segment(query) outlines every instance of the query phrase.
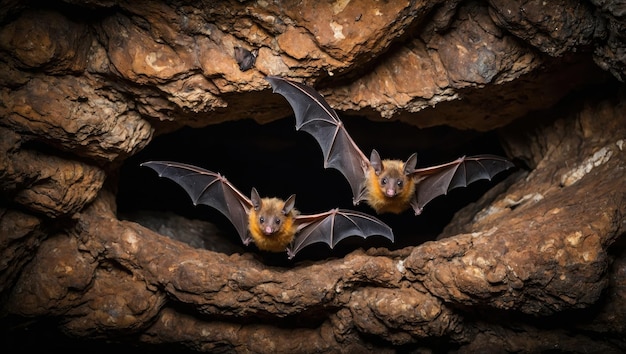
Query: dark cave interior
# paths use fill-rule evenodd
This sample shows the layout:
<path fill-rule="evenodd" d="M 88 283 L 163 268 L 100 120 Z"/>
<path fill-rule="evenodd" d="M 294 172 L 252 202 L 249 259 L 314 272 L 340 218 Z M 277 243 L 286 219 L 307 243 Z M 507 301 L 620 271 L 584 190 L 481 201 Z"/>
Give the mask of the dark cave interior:
<path fill-rule="evenodd" d="M 285 198 L 296 193 L 296 206 L 302 213 L 311 214 L 337 208 L 353 209 L 372 214 L 375 212 L 363 203 L 353 207 L 349 185 L 340 172 L 334 169 L 324 169 L 322 152 L 313 137 L 304 132 L 296 132 L 292 117 L 263 124 L 247 119 L 217 124 L 195 129 L 186 127 L 174 132 L 157 137 L 142 151 L 125 161 L 120 171 L 118 197 L 118 212 L 122 218 L 133 220 L 132 214 L 140 210 L 170 212 L 192 219 L 205 220 L 216 224 L 219 229 L 233 236 L 228 239 L 236 244 L 240 242 L 228 220 L 216 210 L 204 205 L 194 206 L 186 193 L 172 181 L 160 178 L 152 170 L 138 166 L 143 162 L 153 160 L 167 160 L 188 163 L 222 174 L 247 196 L 254 186 L 262 196 Z M 414 152 L 418 152 L 418 168 L 447 162 L 464 155 L 491 154 L 505 156 L 496 132 L 461 131 L 446 127 L 422 129 L 397 121 L 374 122 L 360 117 L 343 118 L 347 129 L 366 155 L 375 147 L 383 158 L 405 159 Z M 410 210 L 398 215 L 386 214 L 376 216 L 394 229 L 396 242 L 392 245 L 378 236 L 366 239 L 348 238 L 337 245 L 332 255 L 339 256 L 359 247 L 379 246 L 394 249 L 416 245 L 434 239 L 460 208 L 474 201 L 511 172 L 507 171 L 497 176 L 491 181 L 478 181 L 466 188 L 458 188 L 428 204 L 423 213 L 416 217 Z M 331 256 L 324 245 L 311 245 L 297 258 L 305 259 Z"/>

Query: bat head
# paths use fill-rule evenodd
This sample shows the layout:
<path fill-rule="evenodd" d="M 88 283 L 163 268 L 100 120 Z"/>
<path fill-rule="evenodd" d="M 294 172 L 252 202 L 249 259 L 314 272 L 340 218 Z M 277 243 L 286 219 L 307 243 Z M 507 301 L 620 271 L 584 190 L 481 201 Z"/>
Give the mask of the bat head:
<path fill-rule="evenodd" d="M 276 198 L 261 198 L 255 188 L 252 188 L 251 199 L 254 209 L 254 220 L 250 222 L 256 223 L 257 229 L 266 236 L 271 236 L 282 233 L 283 229 L 293 215 L 295 203 L 295 195 L 291 195 L 286 201 Z"/>
<path fill-rule="evenodd" d="M 394 198 L 398 195 L 401 195 L 411 182 L 409 178 L 406 175 L 411 171 L 415 169 L 417 155 L 413 154 L 405 163 L 399 160 L 382 160 L 376 150 L 373 150 L 370 157 L 370 164 L 377 177 L 378 187 L 385 198 Z"/>

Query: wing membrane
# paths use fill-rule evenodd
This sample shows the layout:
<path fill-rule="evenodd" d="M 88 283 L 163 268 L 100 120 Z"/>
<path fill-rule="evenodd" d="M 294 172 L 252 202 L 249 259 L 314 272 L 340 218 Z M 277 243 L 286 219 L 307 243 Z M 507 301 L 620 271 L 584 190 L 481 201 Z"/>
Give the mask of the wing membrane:
<path fill-rule="evenodd" d="M 382 236 L 389 239 L 393 242 L 394 236 L 391 228 L 380 220 L 368 214 L 350 210 L 334 209 L 324 213 L 309 215 L 304 215 L 298 216 L 299 231 L 294 240 L 287 251 L 290 259 L 303 248 L 311 244 L 321 242 L 327 243 L 332 250 L 339 241 L 351 236 L 359 236 L 365 238 L 376 235 Z"/>
<path fill-rule="evenodd" d="M 409 174 L 414 177 L 416 184 L 415 205 L 413 205 L 416 214 L 420 214 L 424 206 L 439 195 L 446 194 L 452 189 L 460 187 L 464 187 L 476 181 L 484 179 L 490 180 L 497 174 L 514 166 L 509 160 L 495 155 L 475 155 L 477 156 L 462 157 L 454 161 L 444 164 L 415 170 Z"/>
<path fill-rule="evenodd" d="M 182 163 L 167 161 L 150 161 L 140 164 L 156 171 L 160 177 L 165 177 L 175 182 L 183 188 L 191 198 L 194 205 L 201 204 L 207 205 L 216 209 L 228 218 L 234 226 L 239 234 L 243 243 L 247 245 L 251 239 L 248 234 L 248 213 L 252 206 L 251 201 L 234 187 L 226 178 L 217 173 L 195 166 Z"/>
<path fill-rule="evenodd" d="M 358 147 L 349 135 L 337 114 L 328 104 L 320 94 L 312 88 L 280 77 L 268 76 L 267 79 L 273 87 L 274 92 L 283 95 L 292 107 L 296 120 L 296 129 L 305 131 L 312 135 L 317 141 L 324 155 L 324 168 L 334 168 L 341 172 L 350 184 L 353 194 L 353 201 L 356 205 L 361 199 L 361 193 L 364 188 L 366 172 L 369 166 L 369 160 Z"/>

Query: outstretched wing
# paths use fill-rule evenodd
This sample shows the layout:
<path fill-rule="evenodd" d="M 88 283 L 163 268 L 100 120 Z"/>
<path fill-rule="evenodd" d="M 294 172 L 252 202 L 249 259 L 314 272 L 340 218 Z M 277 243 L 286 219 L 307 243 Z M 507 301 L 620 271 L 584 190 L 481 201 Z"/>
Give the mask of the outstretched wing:
<path fill-rule="evenodd" d="M 506 159 L 495 155 L 475 155 L 477 156 L 462 157 L 454 161 L 441 165 L 417 169 L 408 174 L 414 178 L 416 185 L 415 197 L 411 203 L 416 215 L 420 214 L 424 206 L 437 196 L 444 194 L 453 189 L 459 187 L 464 187 L 478 180 L 486 179 L 490 180 L 497 174 L 514 166 L 513 163 Z"/>
<path fill-rule="evenodd" d="M 164 177 L 172 180 L 184 188 L 193 201 L 194 205 L 201 204 L 207 205 L 216 209 L 226 216 L 234 226 L 239 234 L 243 243 L 247 246 L 251 240 L 248 234 L 248 213 L 252 206 L 252 202 L 238 190 L 220 174 L 191 165 L 176 162 L 164 161 L 151 161 L 140 164 L 156 171 L 160 177 Z"/>
<path fill-rule="evenodd" d="M 295 218 L 298 223 L 298 231 L 292 243 L 287 249 L 289 259 L 293 258 L 301 249 L 311 244 L 319 242 L 323 242 L 329 245 L 331 249 L 340 241 L 351 236 L 359 236 L 365 238 L 375 235 L 380 235 L 394 241 L 394 236 L 391 228 L 380 220 L 368 214 L 350 210 L 334 209 L 327 212 L 311 215 L 300 215 Z"/>
<path fill-rule="evenodd" d="M 280 77 L 270 76 L 266 77 L 272 86 L 274 92 L 283 95 L 292 107 L 296 120 L 296 129 L 306 131 L 316 139 L 324 154 L 324 168 L 332 167 L 340 171 L 350 184 L 353 194 L 353 201 L 356 206 L 363 197 L 362 193 L 365 186 L 366 173 L 370 164 L 369 160 L 350 137 L 337 114 L 328 104 L 321 95 L 312 88 Z"/>

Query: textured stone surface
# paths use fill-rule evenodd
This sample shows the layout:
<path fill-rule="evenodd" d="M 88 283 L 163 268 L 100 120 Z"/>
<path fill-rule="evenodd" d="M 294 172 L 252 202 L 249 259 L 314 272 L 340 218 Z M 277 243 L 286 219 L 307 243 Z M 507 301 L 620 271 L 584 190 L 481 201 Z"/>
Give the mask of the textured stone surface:
<path fill-rule="evenodd" d="M 103 170 L 95 166 L 77 161 L 43 153 L 39 151 L 20 147 L 22 143 L 18 134 L 4 128 L 0 128 L 0 149 L 2 153 L 0 160 L 3 168 L 0 172 L 2 189 L 6 193 L 10 193 L 14 201 L 36 212 L 55 217 L 71 214 L 83 208 L 86 204 L 94 199 L 102 186 L 106 176 Z"/>
<path fill-rule="evenodd" d="M 624 8 L 611 1 L 503 2 L 378 2 L 362 1 L 316 2 L 214 1 L 185 3 L 142 1 L 68 1 L 39 6 L 10 0 L 0 5 L 0 303 L 5 343 L 36 349 L 38 341 L 25 340 L 33 323 L 43 323 L 39 337 L 54 329 L 70 338 L 185 348 L 196 351 L 281 352 L 392 352 L 396 350 L 518 351 L 624 352 L 624 233 L 626 229 L 626 125 L 624 121 Z M 398 120 L 420 127 L 446 126 L 483 132 L 496 129 L 507 155 L 521 167 L 481 198 L 457 212 L 436 240 L 424 243 L 404 240 L 408 248 L 355 250 L 344 257 L 286 262 L 225 242 L 224 231 L 170 212 L 148 213 L 137 210 L 118 215 L 118 189 L 124 163 L 146 148 L 154 138 L 187 125 L 195 128 L 246 118 L 267 122 L 291 115 L 291 109 L 279 95 L 271 94 L 264 75 L 284 75 L 316 86 L 342 115 L 360 115 L 377 121 Z M 278 138 L 257 149 L 268 164 L 282 164 L 280 152 L 292 148 Z M 254 66 L 242 72 L 234 56 L 235 46 L 256 53 Z M 370 132 L 381 148 L 418 143 Z M 417 229 L 414 240 L 424 239 Z"/>

